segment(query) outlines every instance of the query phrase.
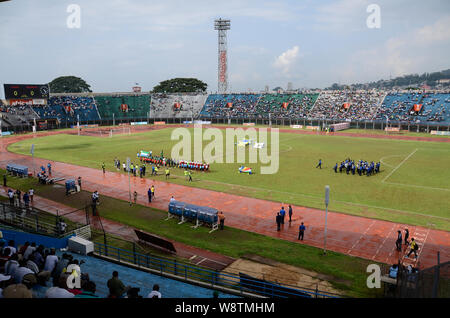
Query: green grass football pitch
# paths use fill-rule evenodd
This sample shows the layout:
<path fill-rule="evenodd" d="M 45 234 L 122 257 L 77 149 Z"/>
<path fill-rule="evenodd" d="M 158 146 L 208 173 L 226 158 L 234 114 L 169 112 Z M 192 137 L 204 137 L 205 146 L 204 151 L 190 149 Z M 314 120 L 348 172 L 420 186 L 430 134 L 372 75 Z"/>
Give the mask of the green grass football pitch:
<path fill-rule="evenodd" d="M 409 224 L 418 225 L 447 230 L 450 229 L 450 143 L 395 140 L 281 133 L 279 137 L 279 152 L 272 151 L 272 146 L 270 138 L 265 150 L 274 158 L 279 158 L 279 168 L 276 174 L 260 174 L 260 167 L 268 165 L 260 162 L 249 164 L 247 151 L 247 163 L 212 163 L 210 173 L 193 172 L 194 183 L 187 183 L 183 175 L 183 169 L 171 169 L 171 182 L 185 185 L 303 206 L 324 209 L 323 197 L 325 184 L 331 187 L 331 199 L 329 210 L 333 211 Z M 114 171 L 113 163 L 115 156 L 123 162 L 127 156 L 137 163 L 136 153 L 140 150 L 151 150 L 158 156 L 163 149 L 165 157 L 170 155 L 172 148 L 180 141 L 171 139 L 172 128 L 142 133 L 129 135 L 116 135 L 111 138 L 69 135 L 64 134 L 25 140 L 9 146 L 10 151 L 29 155 L 31 144 L 35 144 L 35 156 L 37 157 L 100 169 L 102 162 L 106 162 L 107 170 Z M 332 166 L 348 157 L 356 160 L 381 161 L 381 173 L 372 177 L 334 173 Z M 232 153 L 224 146 L 213 151 L 213 156 L 225 160 L 225 156 Z M 239 174 L 238 168 L 243 165 L 251 167 L 256 174 L 251 175 Z M 319 159 L 323 161 L 322 169 L 315 168 Z M 160 175 L 153 179 L 165 180 L 161 169 Z M 203 151 L 211 141 L 203 141 Z M 233 146 L 235 160 L 238 146 Z M 220 130 L 225 141 L 225 130 Z M 193 141 L 190 149 L 193 156 Z"/>

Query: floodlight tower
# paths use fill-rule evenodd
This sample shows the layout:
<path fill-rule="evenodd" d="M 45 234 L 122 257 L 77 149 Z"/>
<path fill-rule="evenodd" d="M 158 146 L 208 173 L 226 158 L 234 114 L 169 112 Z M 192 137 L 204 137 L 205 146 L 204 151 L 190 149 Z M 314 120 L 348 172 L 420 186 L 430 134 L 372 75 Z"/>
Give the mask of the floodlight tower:
<path fill-rule="evenodd" d="M 220 18 L 215 20 L 215 30 L 218 30 L 218 92 L 221 94 L 226 93 L 228 86 L 227 63 L 227 35 L 226 31 L 230 29 L 230 20 L 224 20 Z"/>

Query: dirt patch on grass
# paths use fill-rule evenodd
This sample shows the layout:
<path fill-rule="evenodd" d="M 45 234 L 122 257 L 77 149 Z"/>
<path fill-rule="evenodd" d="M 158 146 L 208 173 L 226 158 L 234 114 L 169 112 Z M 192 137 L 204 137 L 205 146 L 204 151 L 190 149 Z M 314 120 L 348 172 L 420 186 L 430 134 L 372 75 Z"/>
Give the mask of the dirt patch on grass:
<path fill-rule="evenodd" d="M 337 280 L 331 277 L 301 268 L 277 262 L 273 260 L 264 258 L 257 255 L 248 254 L 240 258 L 224 269 L 225 272 L 237 275 L 240 273 L 244 273 L 258 279 L 274 282 L 283 285 L 287 285 L 299 288 L 316 290 L 316 288 L 320 291 L 343 295 L 343 292 L 334 288 L 330 281 Z M 340 282 L 350 286 L 351 282 L 350 282 L 340 280 Z"/>

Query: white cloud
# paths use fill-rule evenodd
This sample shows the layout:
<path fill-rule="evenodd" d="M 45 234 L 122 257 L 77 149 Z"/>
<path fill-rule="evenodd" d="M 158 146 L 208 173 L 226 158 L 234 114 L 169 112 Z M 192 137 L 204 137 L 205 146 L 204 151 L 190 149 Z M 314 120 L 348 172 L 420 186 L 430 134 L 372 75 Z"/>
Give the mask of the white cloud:
<path fill-rule="evenodd" d="M 286 75 L 288 75 L 292 67 L 298 59 L 299 57 L 299 46 L 294 46 L 293 48 L 289 49 L 281 54 L 281 55 L 277 57 L 274 63 L 274 66 L 279 69 Z"/>

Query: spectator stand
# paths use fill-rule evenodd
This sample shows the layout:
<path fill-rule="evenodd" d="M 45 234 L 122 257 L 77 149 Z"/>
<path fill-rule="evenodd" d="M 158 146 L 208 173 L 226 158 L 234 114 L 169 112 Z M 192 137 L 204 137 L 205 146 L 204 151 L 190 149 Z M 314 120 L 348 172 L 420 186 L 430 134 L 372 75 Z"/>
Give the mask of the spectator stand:
<path fill-rule="evenodd" d="M 195 225 L 191 228 L 199 228 L 202 224 L 212 228 L 209 234 L 217 230 L 219 226 L 218 214 L 218 210 L 209 207 L 199 206 L 178 201 L 173 201 L 169 203 L 168 213 L 168 217 L 164 220 L 168 220 L 175 217 L 180 219 L 179 225 L 188 222 L 195 222 Z"/>

